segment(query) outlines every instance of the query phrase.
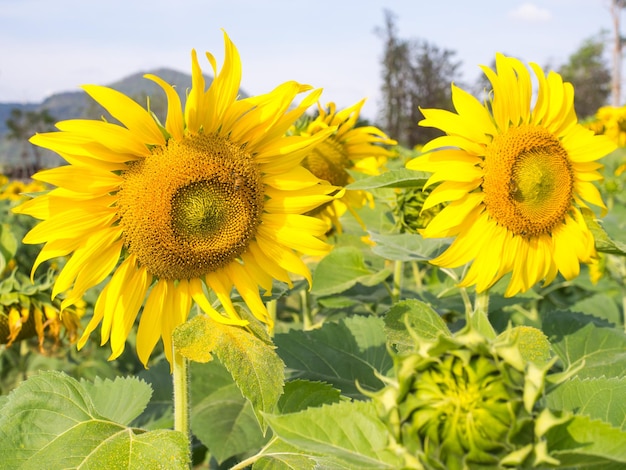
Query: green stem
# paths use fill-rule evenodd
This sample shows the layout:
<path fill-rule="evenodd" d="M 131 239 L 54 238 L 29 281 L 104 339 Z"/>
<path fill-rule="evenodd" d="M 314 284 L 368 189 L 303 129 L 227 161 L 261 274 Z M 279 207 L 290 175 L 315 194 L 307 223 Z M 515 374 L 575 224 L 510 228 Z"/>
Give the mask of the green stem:
<path fill-rule="evenodd" d="M 266 302 L 266 308 L 270 317 L 273 321 L 274 326 L 276 324 L 277 314 L 277 299 L 273 299 Z"/>
<path fill-rule="evenodd" d="M 623 318 L 624 325 L 624 330 L 626 333 L 626 295 L 623 295 L 622 299 L 623 309 L 624 320 Z"/>
<path fill-rule="evenodd" d="M 305 331 L 313 329 L 313 316 L 310 305 L 310 295 L 308 289 L 303 289 L 300 291 L 301 301 L 301 308 L 303 320 L 303 328 Z"/>
<path fill-rule="evenodd" d="M 423 279 L 422 281 L 423 274 L 419 267 L 417 262 L 412 260 L 411 265 L 414 279 L 417 292 L 421 293 L 423 289 Z"/>
<path fill-rule="evenodd" d="M 392 286 L 391 297 L 392 303 L 396 303 L 400 298 L 403 280 L 404 264 L 402 260 L 396 260 L 394 263 L 393 278 L 393 282 Z"/>
<path fill-rule="evenodd" d="M 183 356 L 173 347 L 173 386 L 174 408 L 174 430 L 182 432 L 187 438 L 189 445 L 188 453 L 191 457 L 189 414 L 189 378 L 188 359 Z"/>
<path fill-rule="evenodd" d="M 476 294 L 474 308 L 472 314 L 476 312 L 481 311 L 486 315 L 488 314 L 489 304 L 489 290 L 487 289 L 482 292 Z"/>
<path fill-rule="evenodd" d="M 232 470 L 242 470 L 250 466 L 254 463 L 260 458 L 266 455 L 265 452 L 277 439 L 276 435 L 269 440 L 269 441 L 258 453 L 240 462 L 234 466 L 229 469 Z"/>

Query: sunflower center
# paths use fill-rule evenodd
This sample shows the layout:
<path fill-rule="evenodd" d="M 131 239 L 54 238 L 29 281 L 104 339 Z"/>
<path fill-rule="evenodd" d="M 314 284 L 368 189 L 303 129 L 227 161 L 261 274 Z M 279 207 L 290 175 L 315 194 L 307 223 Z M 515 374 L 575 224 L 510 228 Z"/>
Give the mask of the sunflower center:
<path fill-rule="evenodd" d="M 162 279 L 175 280 L 196 278 L 226 266 L 244 252 L 256 233 L 263 210 L 264 193 L 258 166 L 245 150 L 223 138 L 212 135 L 199 135 L 178 142 L 171 139 L 166 147 L 158 148 L 149 157 L 132 163 L 122 175 L 124 179 L 119 195 L 118 210 L 127 248 L 152 275 Z"/>
<path fill-rule="evenodd" d="M 349 182 L 349 175 L 345 169 L 351 167 L 351 162 L 341 144 L 332 138 L 328 138 L 316 146 L 312 152 L 303 160 L 302 165 L 317 177 L 328 182 L 332 185 L 337 186 L 346 186 Z"/>
<path fill-rule="evenodd" d="M 498 223 L 517 235 L 531 237 L 550 232 L 561 222 L 571 206 L 573 195 L 573 171 L 566 151 L 558 139 L 545 129 L 533 126 L 520 126 L 497 136 L 486 150 L 484 166 L 485 177 L 483 181 L 484 203 L 490 215 Z"/>

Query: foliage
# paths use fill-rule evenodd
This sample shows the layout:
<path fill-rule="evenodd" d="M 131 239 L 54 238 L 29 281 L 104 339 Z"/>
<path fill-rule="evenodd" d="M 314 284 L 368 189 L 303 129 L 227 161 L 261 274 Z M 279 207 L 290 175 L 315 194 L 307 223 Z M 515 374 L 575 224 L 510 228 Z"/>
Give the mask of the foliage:
<path fill-rule="evenodd" d="M 382 88 L 383 104 L 381 112 L 383 129 L 400 143 L 410 148 L 423 143 L 439 135 L 436 130 L 415 126 L 423 117 L 418 108 L 433 108 L 451 109 L 451 90 L 448 84 L 452 82 L 458 82 L 460 62 L 454 61 L 455 51 L 442 49 L 424 39 L 402 39 L 397 36 L 395 17 L 391 11 L 385 10 L 385 25 L 377 31 L 384 44 L 384 50 L 382 62 L 382 73 L 383 83 Z"/>
<path fill-rule="evenodd" d="M 586 39 L 581 45 L 569 58 L 567 63 L 560 67 L 559 72 L 565 81 L 571 82 L 576 91 L 574 99 L 574 107 L 579 118 L 585 118 L 593 116 L 599 108 L 605 105 L 611 92 L 611 72 L 603 56 L 604 50 L 605 38 L 599 37 Z"/>
<path fill-rule="evenodd" d="M 312 287 L 299 279 L 290 287 L 277 285 L 264 297 L 277 322 L 274 331 L 266 331 L 235 297 L 237 311 L 250 322 L 244 327 L 218 324 L 200 312 L 176 330 L 173 341 L 180 352 L 191 360 L 190 389 L 191 458 L 187 437 L 172 430 L 172 381 L 165 355 L 157 353 L 144 370 L 131 347 L 116 361 L 106 361 L 106 351 L 93 339 L 78 353 L 66 333 L 46 340 L 40 352 L 36 338 L 16 340 L 0 352 L 0 456 L 4 468 L 41 468 L 41 461 L 54 468 L 188 468 L 190 464 L 213 469 L 340 469 L 547 468 L 622 468 L 626 463 L 626 420 L 626 340 L 623 305 L 626 294 L 626 206 L 623 173 L 615 173 L 626 157 L 623 148 L 605 159 L 606 178 L 601 189 L 611 211 L 602 220 L 587 212 L 586 216 L 602 256 L 574 280 L 557 282 L 511 298 L 503 296 L 505 279 L 490 290 L 488 311 L 475 308 L 474 291 L 456 286 L 464 268 L 438 269 L 428 263 L 450 240 L 424 240 L 419 234 L 420 192 L 428 176 L 404 169 L 404 162 L 418 153 L 399 146 L 386 174 L 358 179 L 347 188 L 370 191 L 376 203 L 357 210 L 363 225 L 346 215 L 342 233 L 328 234 L 335 249 L 323 259 L 306 259 L 313 271 Z M 37 253 L 18 242 L 32 222 L 10 213 L 16 192 L 6 189 L 0 238 L 1 294 L 50 301 L 49 283 L 56 267 L 47 263 L 31 285 L 27 274 Z M 92 314 L 97 291 L 86 295 L 83 328 Z"/>

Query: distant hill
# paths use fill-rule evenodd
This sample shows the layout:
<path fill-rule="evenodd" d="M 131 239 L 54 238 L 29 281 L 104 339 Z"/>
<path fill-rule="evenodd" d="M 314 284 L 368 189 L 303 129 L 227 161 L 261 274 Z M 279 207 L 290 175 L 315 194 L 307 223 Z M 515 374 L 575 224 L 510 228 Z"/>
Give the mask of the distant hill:
<path fill-rule="evenodd" d="M 52 95 L 40 103 L 0 103 L 0 172 L 9 173 L 11 168 L 25 164 L 24 160 L 28 158 L 28 144 L 7 139 L 8 129 L 5 122 L 10 118 L 12 109 L 19 109 L 25 112 L 47 110 L 56 122 L 68 119 L 83 118 L 97 119 L 104 115 L 108 121 L 115 121 L 103 108 L 96 103 L 81 89 L 77 91 L 58 93 Z M 167 68 L 160 68 L 144 72 L 139 72 L 107 85 L 127 95 L 145 107 L 149 96 L 150 100 L 150 109 L 164 122 L 167 106 L 165 95 L 159 85 L 142 77 L 148 72 L 158 76 L 175 87 L 184 105 L 187 90 L 191 88 L 191 75 Z M 42 150 L 42 163 L 44 167 L 53 167 L 61 163 L 60 158 L 51 152 Z M 207 87 L 212 81 L 212 77 L 205 76 Z M 240 90 L 240 97 L 247 97 L 246 93 Z"/>

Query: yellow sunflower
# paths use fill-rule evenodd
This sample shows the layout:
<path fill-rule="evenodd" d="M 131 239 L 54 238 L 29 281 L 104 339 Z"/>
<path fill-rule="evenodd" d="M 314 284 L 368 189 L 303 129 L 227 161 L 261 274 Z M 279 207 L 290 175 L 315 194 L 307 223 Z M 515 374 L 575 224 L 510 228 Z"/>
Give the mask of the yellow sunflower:
<path fill-rule="evenodd" d="M 82 88 L 123 125 L 92 120 L 69 120 L 56 124 L 60 132 L 35 135 L 32 143 L 58 152 L 70 165 L 39 172 L 33 177 L 58 187 L 20 206 L 17 211 L 43 220 L 26 235 L 24 243 L 45 244 L 34 264 L 33 273 L 44 260 L 72 254 L 56 281 L 52 295 L 67 292 L 62 308 L 79 301 L 87 289 L 102 282 L 111 274 L 96 302 L 93 316 L 78 344 L 82 348 L 92 331 L 101 323 L 101 343 L 111 342 L 111 359 L 118 357 L 142 306 L 136 341 L 139 359 L 146 365 L 157 342 L 162 339 L 168 360 L 172 361 L 171 338 L 173 329 L 185 321 L 194 303 L 214 319 L 227 324 L 244 325 L 230 298 L 234 286 L 255 317 L 271 326 L 272 321 L 261 298 L 258 286 L 269 292 L 275 279 L 291 284 L 290 272 L 312 281 L 300 254 L 325 254 L 329 247 L 319 239 L 327 229 L 323 222 L 301 214 L 331 200 L 337 188 L 323 183 L 300 165 L 303 156 L 334 129 L 311 136 L 285 136 L 288 129 L 319 97 L 321 90 L 310 91 L 295 108 L 292 103 L 299 93 L 311 90 L 310 86 L 288 81 L 264 95 L 238 100 L 242 64 L 237 50 L 225 33 L 225 60 L 218 74 L 215 57 L 206 53 L 215 77 L 207 89 L 196 55 L 192 50 L 192 84 L 183 107 L 175 89 L 157 76 L 145 75 L 163 88 L 169 102 L 164 127 L 146 110 L 128 97 L 108 87 L 89 85 Z M 208 300 L 208 290 L 214 293 L 224 312 L 218 312 Z"/>
<path fill-rule="evenodd" d="M 586 201 L 607 211 L 593 180 L 600 180 L 598 159 L 615 149 L 615 144 L 603 136 L 598 136 L 578 123 L 573 106 L 574 91 L 571 83 L 564 83 L 559 74 L 551 72 L 546 76 L 538 65 L 530 64 L 539 84 L 536 102 L 531 107 L 532 87 L 530 71 L 518 60 L 497 54 L 495 71 L 483 66 L 483 70 L 493 86 L 492 101 L 484 106 L 468 93 L 452 85 L 453 103 L 457 113 L 435 109 L 422 109 L 425 118 L 419 125 L 439 128 L 448 134 L 431 140 L 423 149 L 426 154 L 409 162 L 406 167 L 434 173 L 426 184 L 440 183 L 430 194 L 424 206 L 424 210 L 446 201 L 450 202 L 421 233 L 425 237 L 456 237 L 448 249 L 431 262 L 439 266 L 456 267 L 473 262 L 460 286 L 475 285 L 479 292 L 487 289 L 507 273 L 512 274 L 504 295 L 511 296 L 527 290 L 542 279 L 548 285 L 559 272 L 568 280 L 579 274 L 580 262 L 590 263 L 596 255 L 593 237 L 580 211 L 588 209 Z"/>
<path fill-rule="evenodd" d="M 354 170 L 369 175 L 378 175 L 391 153 L 384 145 L 395 145 L 395 141 L 387 137 L 385 133 L 374 126 L 357 126 L 360 112 L 365 100 L 363 100 L 350 107 L 337 111 L 335 103 L 329 103 L 325 109 L 318 103 L 319 115 L 296 133 L 303 136 L 313 136 L 327 132 L 329 127 L 336 127 L 336 131 L 327 138 L 319 142 L 308 154 L 302 162 L 303 166 L 311 171 L 315 176 L 337 187 L 343 187 L 354 181 L 347 170 Z M 347 190 L 343 196 L 317 208 L 311 214 L 323 220 L 341 232 L 339 217 L 349 210 L 360 221 L 355 210 L 368 203 L 372 204 L 373 200 L 370 194 L 364 191 Z"/>

